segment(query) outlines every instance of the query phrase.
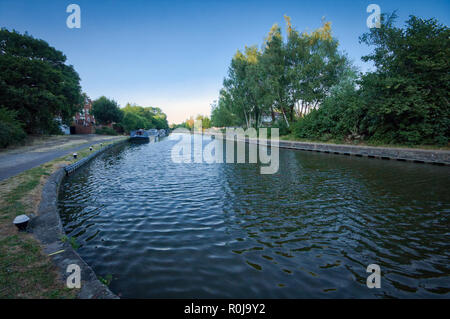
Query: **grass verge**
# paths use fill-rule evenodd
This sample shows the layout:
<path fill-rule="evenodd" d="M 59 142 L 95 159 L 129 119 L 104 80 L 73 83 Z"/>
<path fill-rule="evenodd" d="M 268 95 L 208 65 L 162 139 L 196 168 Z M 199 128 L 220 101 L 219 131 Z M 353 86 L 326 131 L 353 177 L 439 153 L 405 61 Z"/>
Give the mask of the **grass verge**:
<path fill-rule="evenodd" d="M 75 162 L 71 154 L 67 155 L 0 182 L 0 298 L 76 298 L 76 291 L 66 288 L 51 260 L 43 251 L 40 244 L 31 234 L 24 232 L 18 232 L 12 222 L 15 217 L 21 214 L 36 215 L 38 210 L 43 187 L 49 176 L 59 168 Z M 95 144 L 92 152 L 87 148 L 78 152 L 78 160 L 82 159 L 101 147 Z M 103 146 L 116 142 L 121 139 L 105 142 Z"/>
<path fill-rule="evenodd" d="M 290 141 L 294 141 L 310 143 L 335 144 L 349 145 L 360 146 L 371 146 L 375 147 L 396 148 L 414 149 L 437 150 L 450 150 L 450 145 L 445 146 L 425 145 L 416 145 L 408 146 L 410 145 L 392 144 L 386 144 L 375 142 L 366 142 L 358 141 L 348 142 L 342 139 L 338 140 L 333 140 L 333 139 L 325 141 L 310 139 L 299 138 L 292 134 L 280 136 L 280 140 Z"/>

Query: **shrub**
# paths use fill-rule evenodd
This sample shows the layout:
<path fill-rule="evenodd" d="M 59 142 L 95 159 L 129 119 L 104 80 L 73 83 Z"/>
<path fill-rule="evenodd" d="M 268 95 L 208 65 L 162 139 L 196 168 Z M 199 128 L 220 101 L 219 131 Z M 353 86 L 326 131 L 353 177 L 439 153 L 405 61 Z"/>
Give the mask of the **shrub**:
<path fill-rule="evenodd" d="M 123 134 L 125 131 L 123 125 L 120 123 L 117 123 L 113 124 L 113 127 L 114 131 L 118 132 L 116 133 Z"/>
<path fill-rule="evenodd" d="M 98 129 L 96 129 L 96 134 L 103 135 L 118 135 L 116 131 L 109 127 L 102 127 Z"/>
<path fill-rule="evenodd" d="M 23 129 L 23 124 L 17 118 L 17 112 L 12 110 L 7 109 L 2 107 L 0 110 L 0 148 L 4 148 L 10 145 L 18 143 L 25 139 L 26 135 Z"/>
<path fill-rule="evenodd" d="M 287 135 L 291 133 L 291 128 L 287 126 L 286 122 L 283 118 L 279 118 L 272 126 L 272 128 L 278 128 L 279 130 L 279 136 L 282 136 Z"/>
<path fill-rule="evenodd" d="M 353 83 L 345 83 L 340 86 L 335 88 L 332 92 L 331 96 L 326 98 L 320 108 L 312 111 L 292 125 L 292 130 L 297 137 L 302 138 L 306 138 L 317 139 L 322 141 L 326 141 L 332 139 L 344 139 L 350 137 L 364 135 L 364 126 L 362 121 L 364 113 L 364 105 Z"/>

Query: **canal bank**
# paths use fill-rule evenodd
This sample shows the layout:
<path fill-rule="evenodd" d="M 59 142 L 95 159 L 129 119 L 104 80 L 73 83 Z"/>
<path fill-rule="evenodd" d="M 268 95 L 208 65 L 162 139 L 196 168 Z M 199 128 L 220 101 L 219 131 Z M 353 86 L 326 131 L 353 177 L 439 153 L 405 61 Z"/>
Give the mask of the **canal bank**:
<path fill-rule="evenodd" d="M 77 265 L 80 269 L 81 287 L 77 293 L 77 297 L 83 299 L 115 299 L 119 297 L 111 292 L 107 286 L 99 280 L 97 276 L 90 266 L 79 256 L 75 249 L 76 244 L 67 237 L 62 226 L 57 204 L 59 191 L 62 182 L 65 176 L 71 174 L 105 151 L 124 143 L 129 139 L 124 139 L 117 142 L 107 145 L 74 163 L 59 169 L 54 173 L 50 177 L 44 186 L 38 211 L 37 217 L 31 220 L 31 224 L 33 235 L 37 239 L 43 244 L 45 253 L 49 255 L 59 271 L 60 275 L 64 283 L 73 271 L 68 272 L 69 265 Z"/>
<path fill-rule="evenodd" d="M 287 141 L 279 140 L 279 147 L 281 148 L 306 151 L 310 151 L 355 156 L 381 159 L 390 160 L 407 161 L 419 163 L 423 163 L 441 165 L 450 165 L 450 151 L 398 148 L 381 147 L 363 146 L 359 146 L 339 144 L 312 143 L 293 141 Z M 256 143 L 253 139 L 250 143 Z"/>
<path fill-rule="evenodd" d="M 54 262 L 55 258 L 62 259 L 58 255 L 62 252 L 52 250 L 51 242 L 62 242 L 65 252 L 69 252 L 69 260 L 77 261 L 76 252 L 70 253 L 72 241 L 54 228 L 60 223 L 58 214 L 50 218 L 52 207 L 56 204 L 57 188 L 60 178 L 64 177 L 63 167 L 75 163 L 72 154 L 66 151 L 66 155 L 26 171 L 0 182 L 0 214 L 2 218 L 0 225 L 0 263 L 2 267 L 0 274 L 0 298 L 72 298 L 76 297 L 85 298 L 98 298 L 99 289 L 93 284 L 95 277 L 88 269 L 82 271 L 82 279 L 87 289 L 82 290 L 79 295 L 73 290 L 66 288 L 66 283 L 61 280 L 67 278 L 66 269 L 58 268 Z M 18 232 L 12 222 L 15 216 L 26 213 L 31 219 L 27 232 Z M 91 150 L 87 148 L 78 151 L 78 160 L 88 157 L 100 149 L 100 145 L 93 145 Z M 110 145 L 123 143 L 126 139 L 120 137 L 113 140 L 103 142 L 105 150 Z M 48 214 L 46 218 L 41 216 Z M 50 240 L 53 236 L 54 240 Z"/>
<path fill-rule="evenodd" d="M 441 165 L 450 165 L 450 151 L 442 150 L 434 150 L 407 148 L 364 146 L 340 144 L 321 143 L 284 140 L 279 140 L 275 146 L 280 148 L 304 151 L 309 151 L 326 153 L 379 159 L 388 160 L 407 161 L 411 162 Z M 246 137 L 244 141 L 242 138 L 238 140 L 248 143 L 256 144 L 271 145 L 271 139 L 258 139 Z M 214 133 L 210 133 L 204 132 L 205 135 L 214 135 Z"/>
<path fill-rule="evenodd" d="M 90 146 L 109 143 L 117 139 L 117 137 L 89 134 L 91 135 L 79 135 L 57 136 L 45 137 L 40 140 L 36 138 L 30 142 L 31 145 L 12 148 L 0 151 L 0 181 L 5 180 L 20 173 L 59 158 L 69 153 L 78 152 Z"/>

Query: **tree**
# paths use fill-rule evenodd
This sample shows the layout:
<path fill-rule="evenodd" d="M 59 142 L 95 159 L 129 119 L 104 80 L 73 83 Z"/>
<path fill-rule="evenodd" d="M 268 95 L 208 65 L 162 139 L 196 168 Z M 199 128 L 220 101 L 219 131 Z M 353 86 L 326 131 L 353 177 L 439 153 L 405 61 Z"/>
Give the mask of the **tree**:
<path fill-rule="evenodd" d="M 128 103 L 122 110 L 125 114 L 124 119 L 122 124 L 125 130 L 129 132 L 129 131 L 139 129 L 165 129 L 169 128 L 166 114 L 164 114 L 160 108 L 154 107 L 144 107 L 133 104 Z"/>
<path fill-rule="evenodd" d="M 27 136 L 23 130 L 23 124 L 17 118 L 17 111 L 10 110 L 5 108 L 0 108 L 0 148 L 4 148 L 11 144 L 22 141 Z"/>
<path fill-rule="evenodd" d="M 73 67 L 65 64 L 66 56 L 61 52 L 50 46 L 47 42 L 34 38 L 26 33 L 22 35 L 15 31 L 11 32 L 3 28 L 0 31 L 0 105 L 8 109 L 17 111 L 17 118 L 24 123 L 24 128 L 27 133 L 54 133 L 59 131 L 56 118 L 60 117 L 65 124 L 70 124 L 75 113 L 81 109 L 83 103 L 83 99 L 81 94 L 80 79 Z"/>
<path fill-rule="evenodd" d="M 148 126 L 148 121 L 144 118 L 132 112 L 125 112 L 124 115 L 123 119 L 121 123 L 121 124 L 127 133 L 133 130 L 142 129 L 148 129 L 147 124 Z"/>
<path fill-rule="evenodd" d="M 205 129 L 211 128 L 211 123 L 210 119 L 206 116 L 201 115 L 197 115 L 196 119 L 197 121 L 201 121 L 202 125 L 202 128 Z"/>
<path fill-rule="evenodd" d="M 231 101 L 230 103 L 226 96 L 228 94 L 222 89 L 221 94 L 218 102 L 214 102 L 211 106 L 211 125 L 214 127 L 231 127 L 239 125 L 240 122 L 237 115 L 232 112 L 231 107 Z"/>
<path fill-rule="evenodd" d="M 347 68 L 342 77 L 340 83 L 332 88 L 319 109 L 314 110 L 295 125 L 294 131 L 298 137 L 302 137 L 326 140 L 332 138 L 363 139 L 379 143 L 447 145 L 449 139 L 450 123 L 449 87 L 450 79 L 450 29 L 433 19 L 426 20 L 411 15 L 404 28 L 395 26 L 396 14 L 382 15 L 381 28 L 374 28 L 360 38 L 360 41 L 375 47 L 373 53 L 363 57 L 363 61 L 373 61 L 376 69 L 357 78 L 352 68 Z"/>
<path fill-rule="evenodd" d="M 331 88 L 341 80 L 350 65 L 346 57 L 338 51 L 338 41 L 331 36 L 331 23 L 328 22 L 310 34 L 305 33 L 301 34 L 293 28 L 290 18 L 285 16 L 288 34 L 287 41 L 283 40 L 280 27 L 276 24 L 272 26 L 260 51 L 256 46 L 246 47 L 244 53 L 238 50 L 233 58 L 217 105 L 213 108 L 212 119 L 216 126 L 229 122 L 223 116 L 235 116 L 232 121 L 236 125 L 259 128 L 263 117 L 270 115 L 272 119 L 272 125 L 286 128 L 285 132 L 289 132 L 290 123 L 295 120 L 296 114 L 301 117 L 312 109 L 317 108 L 330 93 Z M 276 123 L 275 112 L 281 113 L 284 123 Z"/>
<path fill-rule="evenodd" d="M 297 104 L 297 113 L 300 117 L 320 106 L 326 97 L 330 95 L 331 89 L 346 77 L 351 66 L 346 56 L 342 54 L 338 51 L 338 41 L 332 37 L 331 22 L 324 23 L 322 27 L 309 34 L 305 32 L 301 34 L 290 26 L 290 21 L 287 16 L 288 26 L 288 40 L 286 46 L 286 55 L 288 86 L 290 100 L 289 111 L 290 121 L 294 120 L 294 109 Z"/>
<path fill-rule="evenodd" d="M 376 71 L 365 74 L 362 78 L 361 84 L 363 97 L 366 102 L 366 132 L 375 139 L 390 143 L 404 143 L 411 144 L 426 143 L 444 145 L 448 143 L 450 130 L 450 107 L 449 103 L 450 63 L 450 29 L 446 26 L 441 24 L 435 19 L 422 19 L 411 15 L 404 28 L 394 26 L 396 18 L 395 12 L 389 16 L 383 14 L 381 28 L 374 28 L 360 38 L 360 42 L 376 47 L 373 53 L 363 57 L 363 61 L 373 61 L 376 67 Z"/>
<path fill-rule="evenodd" d="M 255 110 L 258 107 L 255 92 L 252 87 L 251 76 L 254 75 L 257 65 L 259 53 L 255 47 L 250 48 L 246 47 L 244 53 L 238 50 L 231 62 L 228 73 L 228 77 L 224 81 L 224 90 L 228 93 L 227 97 L 232 100 L 231 106 L 234 113 L 239 114 L 240 119 L 243 119 L 243 123 L 246 127 L 250 127 L 258 119 L 255 119 L 254 115 L 259 113 Z"/>
<path fill-rule="evenodd" d="M 293 125 L 293 131 L 296 136 L 302 138 L 308 138 L 325 141 L 332 139 L 340 140 L 351 139 L 363 139 L 362 123 L 364 116 L 364 109 L 359 90 L 357 90 L 356 80 L 357 80 L 356 74 L 353 74 L 353 78 L 342 81 L 337 85 L 332 88 L 330 96 L 326 97 L 321 105 L 319 109 L 312 109 L 311 112 L 300 119 Z"/>
<path fill-rule="evenodd" d="M 286 48 L 283 41 L 280 27 L 276 24 L 272 26 L 264 45 L 264 50 L 261 59 L 261 64 L 264 81 L 264 85 L 268 93 L 268 97 L 272 110 L 272 115 L 274 108 L 278 109 L 282 114 L 287 126 L 289 127 L 288 116 L 287 118 L 288 106 L 294 104 L 289 93 L 289 80 L 287 70 Z"/>
<path fill-rule="evenodd" d="M 123 113 L 116 101 L 109 99 L 103 96 L 96 100 L 92 102 L 92 111 L 97 121 L 101 124 L 106 124 L 117 123 L 121 122 L 123 117 Z"/>

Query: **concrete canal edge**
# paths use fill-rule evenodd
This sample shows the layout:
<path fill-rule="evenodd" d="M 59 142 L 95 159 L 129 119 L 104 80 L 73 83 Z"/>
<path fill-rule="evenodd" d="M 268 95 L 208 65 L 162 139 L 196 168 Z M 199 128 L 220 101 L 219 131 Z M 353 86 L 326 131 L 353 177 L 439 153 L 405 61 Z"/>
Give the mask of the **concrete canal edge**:
<path fill-rule="evenodd" d="M 334 144 L 279 140 L 277 147 L 285 149 L 320 152 L 332 154 L 348 155 L 360 157 L 364 157 L 388 160 L 407 161 L 411 162 L 450 166 L 450 151 L 440 150 L 432 150 L 408 148 L 403 148 L 368 146 L 363 146 L 339 144 Z M 245 143 L 270 145 L 270 139 L 259 139 L 245 137 Z M 204 132 L 205 135 L 211 135 L 222 134 L 220 133 L 208 133 Z M 224 139 L 229 139 L 228 137 L 224 136 Z M 243 139 L 239 139 L 240 141 L 244 141 Z"/>
<path fill-rule="evenodd" d="M 363 157 L 404 161 L 442 165 L 450 165 L 450 151 L 436 150 L 430 150 L 406 148 L 373 147 L 369 146 L 359 146 L 338 144 L 312 143 L 292 141 L 287 141 L 279 140 L 279 147 L 281 148 L 320 152 Z M 256 141 L 250 141 L 250 143 L 254 143 Z"/>
<path fill-rule="evenodd" d="M 65 234 L 60 217 L 58 207 L 58 195 L 61 183 L 68 172 L 65 167 L 59 169 L 49 177 L 43 188 L 37 216 L 31 219 L 30 223 L 30 227 L 34 237 L 42 243 L 43 247 L 44 253 L 51 256 L 52 262 L 56 265 L 59 274 L 65 283 L 68 277 L 72 273 L 67 273 L 67 267 L 72 264 L 78 265 L 81 270 L 81 287 L 77 293 L 77 297 L 83 299 L 118 299 L 119 297 L 110 291 L 108 287 L 99 281 L 95 273 L 92 269 L 79 255 L 73 248 L 68 240 L 63 240 Z M 111 148 L 128 141 L 124 139 L 101 149 L 95 153 L 84 159 L 79 161 L 82 165 L 77 165 L 69 171 L 71 173 L 96 156 Z"/>

